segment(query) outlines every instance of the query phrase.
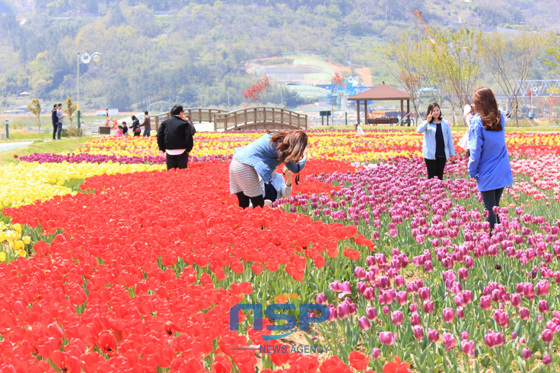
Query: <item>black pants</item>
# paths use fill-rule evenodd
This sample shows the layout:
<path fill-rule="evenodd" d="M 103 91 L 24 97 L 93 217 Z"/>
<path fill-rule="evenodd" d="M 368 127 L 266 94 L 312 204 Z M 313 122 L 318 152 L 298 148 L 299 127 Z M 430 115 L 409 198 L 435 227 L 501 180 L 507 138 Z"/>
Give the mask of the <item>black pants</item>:
<path fill-rule="evenodd" d="M 245 208 L 249 207 L 249 203 L 250 201 L 255 209 L 258 206 L 263 207 L 264 205 L 264 197 L 261 195 L 254 197 L 250 197 L 246 196 L 243 192 L 240 192 L 236 194 L 238 198 L 239 204 L 240 207 Z"/>
<path fill-rule="evenodd" d="M 56 140 L 56 135 L 58 127 L 58 122 L 57 124 L 53 124 L 53 140 Z"/>
<path fill-rule="evenodd" d="M 166 154 L 166 158 L 167 170 L 174 169 L 172 168 L 184 169 L 188 167 L 188 161 L 189 155 L 186 151 L 183 153 L 178 155 L 174 155 Z"/>
<path fill-rule="evenodd" d="M 425 159 L 425 162 L 427 167 L 428 179 L 431 179 L 437 176 L 440 180 L 443 180 L 444 171 L 446 162 L 446 158 L 444 157 L 436 157 L 436 159 L 434 160 Z"/>
<path fill-rule="evenodd" d="M 493 206 L 499 206 L 499 204 L 504 188 L 499 189 L 481 192 L 482 197 L 485 210 L 489 212 L 489 216 L 486 220 L 490 223 L 491 229 L 492 231 L 497 221 L 499 224 L 499 218 L 493 212 Z"/>

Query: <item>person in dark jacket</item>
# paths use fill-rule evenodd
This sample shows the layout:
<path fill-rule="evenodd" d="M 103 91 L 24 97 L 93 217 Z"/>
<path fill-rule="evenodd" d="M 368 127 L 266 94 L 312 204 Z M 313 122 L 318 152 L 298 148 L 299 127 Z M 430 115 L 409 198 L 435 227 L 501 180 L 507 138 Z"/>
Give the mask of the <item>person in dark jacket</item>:
<path fill-rule="evenodd" d="M 183 106 L 179 105 L 175 105 L 171 110 L 170 115 L 171 117 L 163 122 L 158 129 L 157 136 L 157 141 L 160 151 L 166 152 L 167 171 L 173 168 L 183 169 L 188 167 L 188 162 L 189 154 L 193 147 L 193 136 L 196 132 L 194 125 L 188 121 L 184 114 Z"/>
<path fill-rule="evenodd" d="M 133 115 L 131 118 L 133 122 L 132 121 L 132 126 L 129 128 L 131 128 L 133 132 L 133 136 L 140 136 L 141 134 L 140 122 L 139 121 L 136 116 Z"/>
<path fill-rule="evenodd" d="M 124 136 L 128 136 L 128 127 L 126 121 L 124 121 L 117 127 L 122 130 L 122 135 Z"/>
<path fill-rule="evenodd" d="M 53 128 L 53 140 L 56 140 L 56 135 L 58 127 L 58 117 L 57 110 L 58 106 L 59 105 L 55 104 L 53 105 L 53 109 L 51 113 L 51 116 Z"/>

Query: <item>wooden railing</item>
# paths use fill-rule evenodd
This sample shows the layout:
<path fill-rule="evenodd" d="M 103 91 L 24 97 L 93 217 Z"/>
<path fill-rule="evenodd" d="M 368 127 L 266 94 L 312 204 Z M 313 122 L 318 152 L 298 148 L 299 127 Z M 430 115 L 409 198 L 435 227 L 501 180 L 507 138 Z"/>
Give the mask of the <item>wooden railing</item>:
<path fill-rule="evenodd" d="M 307 115 L 298 113 L 285 109 L 265 107 L 250 108 L 242 109 L 226 113 L 222 113 L 214 115 L 214 131 L 241 130 L 264 129 L 307 129 Z"/>
<path fill-rule="evenodd" d="M 214 122 L 215 114 L 225 113 L 226 111 L 218 109 L 210 108 L 189 108 L 184 111 L 186 116 L 190 118 L 193 123 L 199 122 Z M 152 120 L 155 125 L 156 132 L 161 122 L 169 117 L 169 113 L 162 113 L 151 116 Z"/>
<path fill-rule="evenodd" d="M 205 109 L 199 108 L 189 109 L 185 109 L 185 114 L 190 118 L 193 123 L 200 122 L 214 122 L 214 131 L 241 130 L 266 129 L 308 129 L 307 115 L 284 109 L 265 107 L 254 107 L 228 112 L 217 109 Z M 164 113 L 151 116 L 156 132 L 161 122 L 169 117 L 169 113 Z"/>

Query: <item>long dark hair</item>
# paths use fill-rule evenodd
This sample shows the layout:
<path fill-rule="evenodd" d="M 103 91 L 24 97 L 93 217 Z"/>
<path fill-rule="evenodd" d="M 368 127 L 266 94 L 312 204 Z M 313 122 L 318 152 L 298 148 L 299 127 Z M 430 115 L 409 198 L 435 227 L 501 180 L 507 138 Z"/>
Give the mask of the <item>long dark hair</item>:
<path fill-rule="evenodd" d="M 432 103 L 428 106 L 426 114 L 426 119 L 428 116 L 436 106 L 437 107 L 440 109 L 440 116 L 436 119 L 440 120 L 442 119 L 442 115 L 441 108 L 436 102 Z M 432 117 L 432 121 L 429 123 L 432 123 L 435 118 Z"/>
<path fill-rule="evenodd" d="M 306 133 L 302 129 L 288 132 L 282 131 L 273 134 L 270 143 L 277 148 L 278 156 L 278 160 L 283 163 L 292 162 L 299 162 L 303 156 L 303 155 L 308 143 L 308 138 Z"/>
<path fill-rule="evenodd" d="M 473 92 L 474 111 L 480 115 L 484 128 L 489 131 L 502 131 L 501 116 L 494 94 L 490 88 L 486 87 L 479 87 Z"/>

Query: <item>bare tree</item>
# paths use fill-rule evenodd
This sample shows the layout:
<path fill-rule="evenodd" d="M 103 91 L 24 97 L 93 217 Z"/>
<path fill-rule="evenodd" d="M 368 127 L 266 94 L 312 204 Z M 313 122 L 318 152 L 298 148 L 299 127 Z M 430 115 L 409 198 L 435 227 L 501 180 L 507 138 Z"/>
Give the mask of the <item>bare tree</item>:
<path fill-rule="evenodd" d="M 486 64 L 502 90 L 507 97 L 509 103 L 511 103 L 516 125 L 519 126 L 518 117 L 518 111 L 520 90 L 529 72 L 541 50 L 544 37 L 541 33 L 535 32 L 525 32 L 510 36 L 494 32 L 485 38 L 485 42 L 481 50 Z"/>

